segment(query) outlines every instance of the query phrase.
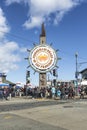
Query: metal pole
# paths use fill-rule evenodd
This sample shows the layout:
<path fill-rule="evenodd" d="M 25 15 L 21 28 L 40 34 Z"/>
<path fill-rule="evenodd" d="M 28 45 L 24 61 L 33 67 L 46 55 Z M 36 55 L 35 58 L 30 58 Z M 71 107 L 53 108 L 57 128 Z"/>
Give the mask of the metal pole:
<path fill-rule="evenodd" d="M 78 57 L 78 53 L 76 51 L 75 55 L 76 59 L 76 71 L 75 75 L 76 81 L 76 95 L 78 95 L 78 63 L 77 59 Z"/>

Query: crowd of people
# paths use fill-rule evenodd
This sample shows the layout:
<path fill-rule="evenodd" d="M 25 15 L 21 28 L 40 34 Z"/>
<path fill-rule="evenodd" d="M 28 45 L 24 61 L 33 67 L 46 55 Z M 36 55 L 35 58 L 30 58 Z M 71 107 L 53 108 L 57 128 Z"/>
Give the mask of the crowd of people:
<path fill-rule="evenodd" d="M 11 97 L 20 96 L 31 96 L 33 98 L 49 98 L 49 99 L 53 98 L 53 99 L 57 97 L 60 99 L 74 99 L 76 95 L 76 88 L 71 85 L 66 86 L 68 85 L 67 84 L 63 85 L 62 83 L 61 85 L 56 87 L 54 86 L 50 87 L 52 86 L 48 87 L 41 88 L 37 87 L 33 88 L 29 87 L 26 85 L 22 88 L 16 89 L 18 88 L 12 88 L 12 87 L 10 88 L 6 87 L 2 89 L 0 89 L 0 99 L 4 99 L 3 98 L 7 100 L 8 100 L 9 94 Z M 87 96 L 87 87 L 81 86 L 79 89 L 78 93 L 80 98 L 84 98 L 85 93 Z"/>
<path fill-rule="evenodd" d="M 81 86 L 77 88 L 79 88 L 78 91 L 78 93 L 75 87 L 70 84 L 70 85 L 65 84 L 61 84 L 61 85 L 56 87 L 54 86 L 47 87 L 41 88 L 38 87 L 32 88 L 25 86 L 24 89 L 21 90 L 22 97 L 23 96 L 32 96 L 32 98 L 51 98 L 49 99 L 59 97 L 59 99 L 74 99 L 77 94 L 78 94 L 80 98 L 84 98 L 84 95 L 87 94 L 87 87 Z"/>
<path fill-rule="evenodd" d="M 8 96 L 9 97 L 11 93 L 9 88 L 7 87 L 3 87 L 5 88 L 1 88 L 0 91 L 0 99 L 4 99 L 8 100 Z"/>

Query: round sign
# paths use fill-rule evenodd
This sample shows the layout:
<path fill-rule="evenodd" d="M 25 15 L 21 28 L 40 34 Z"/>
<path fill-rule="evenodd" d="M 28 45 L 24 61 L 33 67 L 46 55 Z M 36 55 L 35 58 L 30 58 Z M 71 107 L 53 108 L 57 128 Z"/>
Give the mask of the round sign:
<path fill-rule="evenodd" d="M 52 69 L 53 69 L 57 62 L 57 56 L 55 50 L 51 47 L 47 45 L 37 45 L 39 46 L 35 46 L 30 52 L 29 58 L 29 62 L 31 66 L 34 70 L 39 72 L 44 73 L 51 70 Z"/>

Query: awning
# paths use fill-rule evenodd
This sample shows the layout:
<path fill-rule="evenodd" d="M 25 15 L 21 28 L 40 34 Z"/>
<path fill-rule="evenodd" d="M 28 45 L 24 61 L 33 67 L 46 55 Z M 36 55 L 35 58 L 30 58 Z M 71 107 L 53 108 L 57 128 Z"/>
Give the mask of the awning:
<path fill-rule="evenodd" d="M 3 83 L 2 84 L 1 82 L 0 87 L 9 87 L 9 84 Z"/>

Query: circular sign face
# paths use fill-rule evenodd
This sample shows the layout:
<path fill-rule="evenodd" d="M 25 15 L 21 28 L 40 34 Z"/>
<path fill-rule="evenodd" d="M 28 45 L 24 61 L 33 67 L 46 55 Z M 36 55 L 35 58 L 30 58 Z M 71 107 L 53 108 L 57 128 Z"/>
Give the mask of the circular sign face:
<path fill-rule="evenodd" d="M 35 47 L 30 51 L 29 60 L 29 62 L 31 66 L 34 70 L 39 72 L 44 73 L 51 70 L 51 68 L 52 70 L 55 65 L 56 65 L 57 61 L 57 56 L 55 50 L 51 47 L 47 45 L 39 45 Z"/>

